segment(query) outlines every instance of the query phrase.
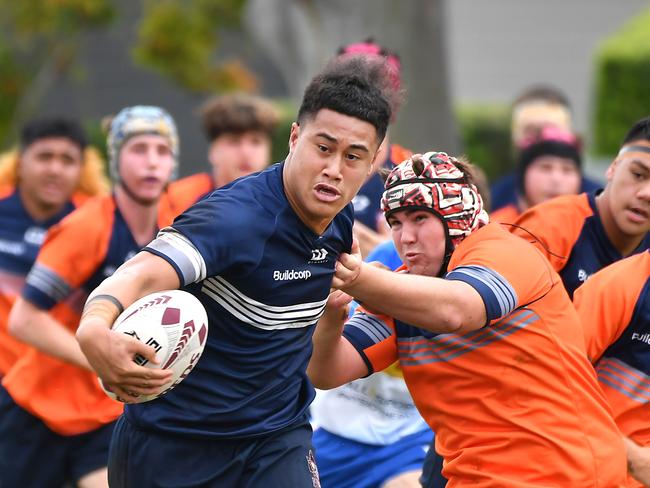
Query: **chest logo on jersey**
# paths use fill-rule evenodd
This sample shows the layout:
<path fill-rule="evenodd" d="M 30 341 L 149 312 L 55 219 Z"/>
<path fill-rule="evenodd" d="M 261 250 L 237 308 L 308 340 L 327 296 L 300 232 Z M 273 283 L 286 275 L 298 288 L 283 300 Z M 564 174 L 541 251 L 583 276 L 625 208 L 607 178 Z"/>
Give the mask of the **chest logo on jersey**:
<path fill-rule="evenodd" d="M 634 332 L 632 335 L 632 340 L 637 340 L 647 344 L 650 345 L 650 333 L 640 333 Z"/>
<path fill-rule="evenodd" d="M 29 227 L 26 231 L 24 235 L 24 241 L 29 244 L 39 246 L 43 243 L 46 233 L 46 229 L 38 227 Z"/>
<path fill-rule="evenodd" d="M 590 276 L 584 269 L 580 269 L 578 272 L 578 280 L 583 283 L 587 281 L 587 280 Z"/>
<path fill-rule="evenodd" d="M 311 263 L 319 263 L 323 262 L 327 260 L 328 251 L 326 249 L 320 248 L 322 249 L 313 249 L 311 252 L 311 259 L 308 261 Z"/>
<path fill-rule="evenodd" d="M 276 281 L 285 281 L 302 280 L 306 280 L 310 278 L 312 274 L 310 270 L 302 270 L 298 271 L 291 269 L 293 270 L 286 270 L 282 271 L 276 270 L 273 273 L 273 279 Z"/>

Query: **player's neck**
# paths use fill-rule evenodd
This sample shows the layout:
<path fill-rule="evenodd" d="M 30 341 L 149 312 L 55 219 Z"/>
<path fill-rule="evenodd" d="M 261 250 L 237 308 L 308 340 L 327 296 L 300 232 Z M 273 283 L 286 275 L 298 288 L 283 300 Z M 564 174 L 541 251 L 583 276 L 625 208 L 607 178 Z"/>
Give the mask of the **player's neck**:
<path fill-rule="evenodd" d="M 603 227 L 608 238 L 611 243 L 619 252 L 624 257 L 630 255 L 640 244 L 645 235 L 634 236 L 623 233 L 616 223 L 611 211 L 609 203 L 609 194 L 606 190 L 596 197 L 596 204 Z"/>
<path fill-rule="evenodd" d="M 116 203 L 134 239 L 138 245 L 143 246 L 149 243 L 155 236 L 158 229 L 158 201 L 147 203 L 135 200 L 129 194 L 120 184 L 115 188 L 115 197 Z"/>
<path fill-rule="evenodd" d="M 67 203 L 67 201 L 60 205 L 48 205 L 39 201 L 38 199 L 19 189 L 19 195 L 24 208 L 28 214 L 33 220 L 38 222 L 45 221 L 53 217 L 62 211 Z"/>

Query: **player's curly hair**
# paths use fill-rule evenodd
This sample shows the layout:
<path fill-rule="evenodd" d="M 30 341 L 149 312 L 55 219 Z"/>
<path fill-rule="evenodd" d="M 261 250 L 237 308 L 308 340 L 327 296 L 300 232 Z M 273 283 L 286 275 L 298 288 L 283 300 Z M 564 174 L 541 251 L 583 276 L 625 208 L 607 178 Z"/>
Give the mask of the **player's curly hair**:
<path fill-rule="evenodd" d="M 360 56 L 338 57 L 331 61 L 322 72 L 315 76 L 306 88 L 297 118 L 299 124 L 313 117 L 322 109 L 327 109 L 368 122 L 376 128 L 378 142 L 384 139 L 391 116 L 390 93 L 391 93 L 390 82 L 386 71 L 381 63 L 372 62 Z"/>

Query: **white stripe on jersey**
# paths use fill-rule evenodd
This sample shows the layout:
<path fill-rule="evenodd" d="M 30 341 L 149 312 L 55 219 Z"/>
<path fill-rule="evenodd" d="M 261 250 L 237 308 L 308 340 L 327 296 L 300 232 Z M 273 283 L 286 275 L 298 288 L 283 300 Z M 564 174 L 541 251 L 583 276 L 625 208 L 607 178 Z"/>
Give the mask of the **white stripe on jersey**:
<path fill-rule="evenodd" d="M 255 300 L 243 294 L 231 284 L 221 277 L 204 279 L 201 291 L 211 298 L 242 322 L 266 330 L 270 330 L 305 327 L 316 324 L 324 311 L 327 298 L 321 301 L 285 306 L 271 306 Z"/>
<path fill-rule="evenodd" d="M 171 227 L 166 227 L 159 232 L 155 240 L 150 243 L 147 247 L 157 250 L 161 252 L 172 259 L 179 267 L 183 276 L 184 281 L 183 285 L 199 282 L 205 278 L 207 274 L 206 265 L 204 259 L 198 250 L 188 238 Z"/>

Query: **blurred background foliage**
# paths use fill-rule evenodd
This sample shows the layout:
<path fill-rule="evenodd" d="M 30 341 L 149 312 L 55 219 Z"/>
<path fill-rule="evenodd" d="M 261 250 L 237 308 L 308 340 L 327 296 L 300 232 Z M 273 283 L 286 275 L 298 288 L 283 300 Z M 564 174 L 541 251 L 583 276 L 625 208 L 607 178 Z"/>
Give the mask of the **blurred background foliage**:
<path fill-rule="evenodd" d="M 44 94 L 56 78 L 73 70 L 81 34 L 90 30 L 105 27 L 115 18 L 115 11 L 110 0 L 0 0 L 0 94 L 0 135 L 0 140 L 14 137 L 16 128 L 36 111 Z"/>
<path fill-rule="evenodd" d="M 117 20 L 121 12 L 112 0 L 0 0 L 0 110 L 0 147 L 15 139 L 17 128 L 37 112 L 43 97 L 60 77 L 84 78 L 84 67 L 79 64 L 78 56 L 84 34 L 94 30 L 108 28 Z M 221 29 L 238 27 L 246 0 L 145 0 L 136 42 L 130 51 L 136 63 L 168 78 L 184 89 L 197 92 L 255 91 L 259 83 L 251 71 L 238 60 L 215 61 L 219 46 Z M 102 138 L 98 123 L 93 123 L 90 132 Z"/>
<path fill-rule="evenodd" d="M 594 151 L 597 155 L 610 156 L 617 153 L 621 142 L 621 134 L 625 134 L 633 121 L 647 116 L 650 105 L 650 92 L 648 88 L 650 83 L 650 9 L 647 9 L 624 25 L 613 35 L 608 38 L 600 45 L 595 58 L 596 93 L 593 125 L 594 129 Z"/>
<path fill-rule="evenodd" d="M 137 43 L 132 50 L 136 61 L 159 72 L 175 81 L 181 86 L 192 91 L 215 91 L 219 92 L 235 90 L 254 91 L 258 84 L 256 78 L 241 62 L 235 60 L 218 63 L 214 61 L 214 55 L 219 46 L 219 30 L 225 28 L 237 28 L 241 23 L 241 16 L 246 0 L 146 0 L 144 4 L 143 17 L 139 27 Z"/>

